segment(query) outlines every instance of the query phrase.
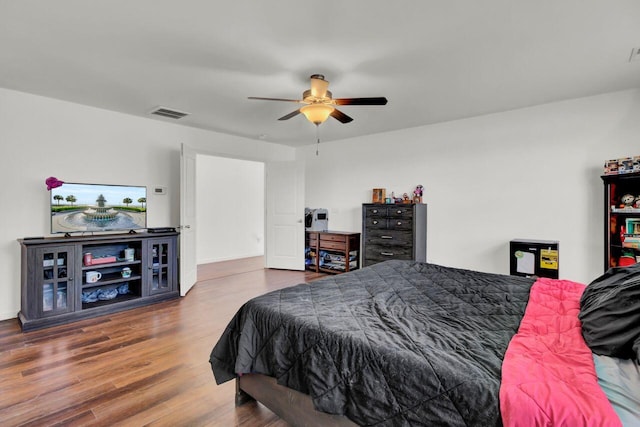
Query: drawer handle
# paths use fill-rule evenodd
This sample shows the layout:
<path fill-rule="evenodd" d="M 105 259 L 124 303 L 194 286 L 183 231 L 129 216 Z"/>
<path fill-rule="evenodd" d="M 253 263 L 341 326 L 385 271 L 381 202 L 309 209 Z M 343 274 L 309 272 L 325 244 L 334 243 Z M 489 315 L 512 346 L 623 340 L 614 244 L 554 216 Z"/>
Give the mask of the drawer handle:
<path fill-rule="evenodd" d="M 402 210 L 398 210 L 397 213 L 398 214 L 402 214 Z"/>
<path fill-rule="evenodd" d="M 393 256 L 394 254 L 395 253 L 385 252 L 381 252 L 381 255 L 386 256 Z"/>
<path fill-rule="evenodd" d="M 379 223 L 377 222 L 379 221 L 375 220 L 371 222 L 375 225 Z"/>
<path fill-rule="evenodd" d="M 393 236 L 382 235 L 381 238 L 384 239 L 393 239 Z"/>
<path fill-rule="evenodd" d="M 379 210 L 375 209 L 371 211 L 373 212 L 371 213 L 375 213 L 374 214 L 379 212 L 377 211 Z"/>
<path fill-rule="evenodd" d="M 398 226 L 402 225 L 402 223 L 403 222 L 399 221 L 397 223 Z"/>

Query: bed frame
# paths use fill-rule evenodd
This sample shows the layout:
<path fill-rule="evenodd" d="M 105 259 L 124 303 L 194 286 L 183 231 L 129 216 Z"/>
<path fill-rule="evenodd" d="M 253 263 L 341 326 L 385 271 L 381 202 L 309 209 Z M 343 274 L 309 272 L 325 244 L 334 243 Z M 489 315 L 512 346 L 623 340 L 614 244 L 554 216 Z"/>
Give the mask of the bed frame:
<path fill-rule="evenodd" d="M 250 401 L 255 400 L 261 403 L 281 418 L 293 426 L 322 427 L 356 427 L 357 425 L 344 416 L 328 414 L 315 410 L 310 396 L 278 384 L 274 378 L 259 374 L 244 374 L 236 379 L 236 391 L 235 400 L 236 406 L 240 406 Z"/>

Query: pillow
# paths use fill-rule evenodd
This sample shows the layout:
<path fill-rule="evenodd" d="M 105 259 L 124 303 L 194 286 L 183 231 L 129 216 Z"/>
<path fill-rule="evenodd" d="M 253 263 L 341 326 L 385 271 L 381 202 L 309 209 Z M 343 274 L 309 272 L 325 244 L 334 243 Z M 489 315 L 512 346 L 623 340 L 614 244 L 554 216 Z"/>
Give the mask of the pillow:
<path fill-rule="evenodd" d="M 589 284 L 581 297 L 579 318 L 582 323 L 582 334 L 587 344 L 595 354 L 628 359 L 636 359 L 640 361 L 640 263 L 631 266 L 612 268 Z"/>

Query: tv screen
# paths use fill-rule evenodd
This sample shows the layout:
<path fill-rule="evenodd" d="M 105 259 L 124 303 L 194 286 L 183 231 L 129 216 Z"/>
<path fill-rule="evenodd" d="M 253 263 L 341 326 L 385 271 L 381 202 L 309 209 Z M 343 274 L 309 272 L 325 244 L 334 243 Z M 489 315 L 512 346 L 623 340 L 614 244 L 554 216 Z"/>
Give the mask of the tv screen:
<path fill-rule="evenodd" d="M 108 185 L 69 183 L 64 182 L 61 186 L 51 189 L 51 233 L 89 232 L 129 230 L 146 228 L 146 187 L 140 186 Z"/>

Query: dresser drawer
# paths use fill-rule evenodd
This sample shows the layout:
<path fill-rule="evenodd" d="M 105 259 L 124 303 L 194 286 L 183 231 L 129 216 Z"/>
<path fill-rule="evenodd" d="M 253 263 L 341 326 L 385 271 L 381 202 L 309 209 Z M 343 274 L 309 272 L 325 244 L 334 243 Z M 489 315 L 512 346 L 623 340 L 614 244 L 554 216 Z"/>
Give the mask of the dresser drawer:
<path fill-rule="evenodd" d="M 389 218 L 387 228 L 391 230 L 406 230 L 411 231 L 413 224 L 413 220 L 410 218 Z"/>
<path fill-rule="evenodd" d="M 391 245 L 395 246 L 400 245 L 412 245 L 413 238 L 411 231 L 399 230 L 373 229 L 367 231 L 365 244 L 380 245 L 384 246 L 387 245 Z"/>
<path fill-rule="evenodd" d="M 389 206 L 387 209 L 387 216 L 390 218 L 413 218 L 413 210 L 411 205 L 405 206 L 399 204 L 394 206 Z"/>
<path fill-rule="evenodd" d="M 376 260 L 376 261 L 392 259 L 408 260 L 412 259 L 413 255 L 412 249 L 410 247 L 406 247 L 390 246 L 388 247 L 376 245 L 368 245 L 365 250 L 365 256 L 367 261 L 372 260 Z"/>
<path fill-rule="evenodd" d="M 331 241 L 338 242 L 345 242 L 347 237 L 343 235 L 333 234 L 320 234 L 320 238 L 321 242 Z"/>
<path fill-rule="evenodd" d="M 364 221 L 363 227 L 364 227 L 368 229 L 386 229 L 387 227 L 387 219 L 383 217 L 367 217 Z"/>
<path fill-rule="evenodd" d="M 381 217 L 383 218 L 387 216 L 387 206 L 383 205 L 378 205 L 380 206 L 369 206 L 365 208 L 367 218 L 368 217 L 376 217 L 380 218 Z"/>
<path fill-rule="evenodd" d="M 346 250 L 346 242 L 342 241 L 343 242 L 325 240 L 321 240 L 320 243 L 319 247 L 320 249 L 331 250 L 337 250 L 342 251 Z"/>

